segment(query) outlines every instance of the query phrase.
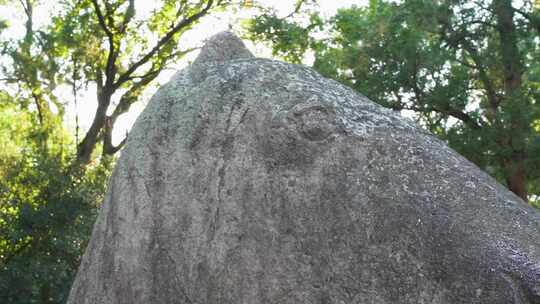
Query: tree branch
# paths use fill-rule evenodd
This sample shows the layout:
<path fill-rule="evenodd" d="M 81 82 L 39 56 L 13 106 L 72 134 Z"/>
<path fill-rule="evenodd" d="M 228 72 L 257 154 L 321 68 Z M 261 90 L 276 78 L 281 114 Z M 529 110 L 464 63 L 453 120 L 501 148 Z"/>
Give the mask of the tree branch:
<path fill-rule="evenodd" d="M 158 76 L 161 70 L 155 70 L 149 73 L 148 73 L 139 81 L 133 84 L 127 92 L 122 95 L 118 104 L 109 118 L 111 122 L 111 127 L 113 127 L 116 120 L 119 116 L 128 111 L 131 105 L 137 101 L 139 97 L 142 92 L 148 85 L 152 81 Z"/>
<path fill-rule="evenodd" d="M 513 11 L 517 13 L 529 21 L 539 34 L 540 34 L 540 17 L 533 14 L 528 13 L 516 8 L 513 8 L 512 6 Z"/>
<path fill-rule="evenodd" d="M 7 77 L 5 78 L 0 78 L 0 81 L 4 81 L 8 83 L 15 83 L 21 81 L 21 79 L 17 78 Z"/>
<path fill-rule="evenodd" d="M 480 56 L 473 45 L 467 40 L 468 33 L 465 31 L 458 31 L 452 30 L 452 27 L 448 18 L 438 18 L 438 22 L 443 26 L 440 33 L 442 39 L 451 47 L 456 49 L 460 44 L 465 51 L 469 54 L 475 65 L 465 65 L 471 68 L 478 70 L 480 80 L 484 86 L 493 115 L 495 115 L 500 99 L 497 94 L 494 86 L 487 73 Z M 483 7 L 481 3 L 474 2 L 483 9 L 490 10 L 488 8 Z"/>
<path fill-rule="evenodd" d="M 112 137 L 113 123 L 111 119 L 111 117 L 107 117 L 104 127 L 103 132 L 103 155 L 112 155 L 119 151 L 125 144 L 127 141 L 128 135 L 126 132 L 126 135 L 122 141 L 116 146 L 115 147 L 112 143 Z"/>
<path fill-rule="evenodd" d="M 109 40 L 110 45 L 113 45 L 113 34 L 106 24 L 105 22 L 105 18 L 101 11 L 99 4 L 96 0 L 91 0 L 95 10 L 98 17 L 98 21 L 102 29 L 103 29 L 107 36 Z"/>
<path fill-rule="evenodd" d="M 23 11 L 24 9 L 26 15 L 29 16 L 30 14 L 29 8 L 23 0 L 19 0 L 19 2 L 23 8 Z"/>
<path fill-rule="evenodd" d="M 489 101 L 493 109 L 496 110 L 499 104 L 499 99 L 496 92 L 493 84 L 488 75 L 485 67 L 483 66 L 482 61 L 480 56 L 473 46 L 464 38 L 461 43 L 467 53 L 471 56 L 471 58 L 475 63 L 476 69 L 478 70 L 480 79 L 484 85 L 484 87 L 488 96 Z"/>
<path fill-rule="evenodd" d="M 408 109 L 413 110 L 420 112 L 431 111 L 443 114 L 448 115 L 460 120 L 469 126 L 474 129 L 480 129 L 481 127 L 471 116 L 466 113 L 451 108 L 449 103 L 445 103 L 445 109 L 439 108 L 431 104 L 429 105 L 422 101 L 424 94 L 418 85 L 418 81 L 417 77 L 419 61 L 418 60 L 415 64 L 414 72 L 412 76 L 413 84 L 413 88 L 414 95 L 419 105 L 424 106 L 425 109 L 421 109 L 417 107 L 412 107 Z"/>
<path fill-rule="evenodd" d="M 32 243 L 31 241 L 27 241 L 21 244 L 15 249 L 10 253 L 6 254 L 2 260 L 0 260 L 0 265 L 4 266 L 8 264 L 11 260 L 19 255 L 31 245 Z"/>
<path fill-rule="evenodd" d="M 44 113 L 43 115 L 44 109 L 43 111 L 42 106 L 40 98 L 36 93 L 32 92 L 32 96 L 36 105 L 36 106 L 38 113 L 38 118 L 41 126 L 44 126 Z"/>
<path fill-rule="evenodd" d="M 295 14 L 299 12 L 302 6 L 306 1 L 304 0 L 298 0 L 293 11 L 283 18 L 283 19 L 287 19 L 292 17 Z"/>
<path fill-rule="evenodd" d="M 404 109 L 407 110 L 411 110 L 417 112 L 422 112 L 431 111 L 436 112 L 442 114 L 451 116 L 461 121 L 473 129 L 477 130 L 481 129 L 482 126 L 475 121 L 469 114 L 453 109 L 448 109 L 446 110 L 431 106 L 427 106 L 423 108 L 416 107 L 412 106 L 406 106 L 398 108 L 400 110 Z"/>
<path fill-rule="evenodd" d="M 142 75 L 133 75 L 128 78 L 127 81 L 131 81 L 137 79 L 143 79 L 155 73 L 159 73 L 163 70 L 165 65 L 166 65 L 166 62 L 176 57 L 182 57 L 191 52 L 195 50 L 200 49 L 200 47 L 192 47 L 194 48 L 189 48 L 185 50 L 181 50 L 170 54 L 162 59 L 159 69 L 156 69 L 154 63 L 152 66 L 149 70 L 149 71 Z"/>
<path fill-rule="evenodd" d="M 129 4 L 124 15 L 124 17 L 121 25 L 119 29 L 120 33 L 125 33 L 127 29 L 129 23 L 135 15 L 135 7 L 134 0 L 129 0 Z"/>
<path fill-rule="evenodd" d="M 495 113 L 499 105 L 500 99 L 491 80 L 490 80 L 485 67 L 484 66 L 480 55 L 475 48 L 467 39 L 466 33 L 461 32 L 459 33 L 452 31 L 449 33 L 442 33 L 442 38 L 449 46 L 454 47 L 461 45 L 465 51 L 469 54 L 475 65 L 466 64 L 463 60 L 455 59 L 459 62 L 462 63 L 468 67 L 476 69 L 479 73 L 479 77 L 485 89 L 492 112 Z M 444 28 L 449 29 L 448 24 L 444 24 L 447 26 Z"/>
<path fill-rule="evenodd" d="M 214 0 L 209 0 L 204 8 L 198 12 L 185 19 L 183 19 L 161 38 L 153 48 L 139 60 L 129 67 L 127 71 L 120 76 L 114 86 L 116 88 L 120 87 L 124 83 L 129 80 L 130 76 L 141 66 L 150 60 L 154 55 L 160 51 L 162 47 L 170 41 L 174 36 L 174 35 L 190 25 L 199 19 L 206 14 L 213 7 Z M 222 2 L 219 0 L 218 4 Z"/>
<path fill-rule="evenodd" d="M 113 85 L 116 71 L 115 62 L 118 54 L 115 50 L 114 35 L 107 25 L 106 26 L 105 18 L 101 11 L 99 4 L 96 0 L 91 0 L 95 10 L 98 17 L 98 22 L 108 38 L 109 50 L 107 58 L 106 69 L 106 76 L 105 87 L 110 89 Z"/>

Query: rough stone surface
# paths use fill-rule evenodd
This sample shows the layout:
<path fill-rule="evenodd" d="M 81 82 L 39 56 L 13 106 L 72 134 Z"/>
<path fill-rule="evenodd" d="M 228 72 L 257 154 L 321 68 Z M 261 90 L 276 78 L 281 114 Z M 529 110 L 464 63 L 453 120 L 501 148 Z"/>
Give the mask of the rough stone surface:
<path fill-rule="evenodd" d="M 224 33 L 209 41 L 199 58 L 192 66 L 180 72 L 154 96 L 134 127 L 113 175 L 110 186 L 69 298 L 69 304 L 152 303 L 436 303 L 540 303 L 540 214 L 440 141 L 409 122 L 334 81 L 324 78 L 309 68 L 253 57 L 233 35 Z"/>

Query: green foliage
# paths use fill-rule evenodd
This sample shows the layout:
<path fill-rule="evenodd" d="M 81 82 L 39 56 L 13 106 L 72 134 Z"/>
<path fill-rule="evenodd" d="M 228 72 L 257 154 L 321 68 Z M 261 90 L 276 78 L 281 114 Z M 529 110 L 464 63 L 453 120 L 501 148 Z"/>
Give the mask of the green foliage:
<path fill-rule="evenodd" d="M 269 40 L 273 39 L 273 55 L 281 56 L 286 60 L 295 63 L 301 63 L 304 54 L 310 45 L 310 40 L 309 33 L 314 30 L 318 29 L 322 29 L 322 19 L 317 15 L 313 13 L 310 17 L 310 22 L 307 28 L 286 20 L 278 18 L 274 13 L 270 15 L 262 15 L 252 20 L 249 25 L 252 33 L 248 38 L 255 40 Z"/>
<path fill-rule="evenodd" d="M 19 109 L 12 104 L 4 103 L 0 107 L 0 126 L 2 130 L 0 142 L 6 149 L 1 150 L 0 177 L 0 302 L 8 304 L 23 303 L 64 303 L 88 239 L 96 214 L 98 204 L 102 199 L 109 170 L 100 165 L 91 167 L 85 172 L 76 172 L 70 164 L 74 146 L 60 126 L 49 130 L 49 144 L 45 152 L 40 136 L 42 131 L 35 113 Z M 4 136 L 6 130 L 10 131 L 10 139 Z"/>
<path fill-rule="evenodd" d="M 269 43 L 276 55 L 297 63 L 308 50 L 315 54 L 313 67 L 325 76 L 335 79 L 366 95 L 371 99 L 387 107 L 413 114 L 419 123 L 449 143 L 452 147 L 504 183 L 513 191 L 524 198 L 529 194 L 530 203 L 538 204 L 540 176 L 540 68 L 538 59 L 540 54 L 540 14 L 531 1 L 523 1 L 518 8 L 509 0 L 500 0 L 473 2 L 461 1 L 436 1 L 418 0 L 392 1 L 374 0 L 366 7 L 353 7 L 341 10 L 334 16 L 326 20 L 305 24 L 305 18 L 276 20 L 274 15 L 268 14 L 255 18 L 248 28 L 251 38 Z M 314 31 L 321 31 L 321 26 L 328 35 L 314 35 Z"/>

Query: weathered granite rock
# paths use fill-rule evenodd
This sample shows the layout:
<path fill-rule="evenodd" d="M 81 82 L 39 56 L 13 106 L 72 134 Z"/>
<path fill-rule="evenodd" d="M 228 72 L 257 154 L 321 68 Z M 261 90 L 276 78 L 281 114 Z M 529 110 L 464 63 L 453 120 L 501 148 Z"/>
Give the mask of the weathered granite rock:
<path fill-rule="evenodd" d="M 304 67 L 253 57 L 231 33 L 222 33 L 213 38 L 193 65 L 179 73 L 155 95 L 135 125 L 117 166 L 68 302 L 72 304 L 151 303 L 446 303 L 540 303 L 540 214 L 436 138 L 351 90 Z"/>

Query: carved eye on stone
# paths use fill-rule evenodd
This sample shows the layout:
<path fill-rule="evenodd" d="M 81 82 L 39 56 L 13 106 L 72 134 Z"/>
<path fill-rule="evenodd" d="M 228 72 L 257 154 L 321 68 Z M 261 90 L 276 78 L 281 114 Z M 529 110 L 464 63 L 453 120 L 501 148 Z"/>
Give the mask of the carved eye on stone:
<path fill-rule="evenodd" d="M 292 109 L 292 118 L 295 122 L 297 129 L 302 136 L 307 139 L 313 141 L 318 141 L 326 139 L 330 135 L 335 132 L 336 128 L 334 123 L 335 115 L 334 111 L 331 109 L 322 105 L 298 105 Z"/>

